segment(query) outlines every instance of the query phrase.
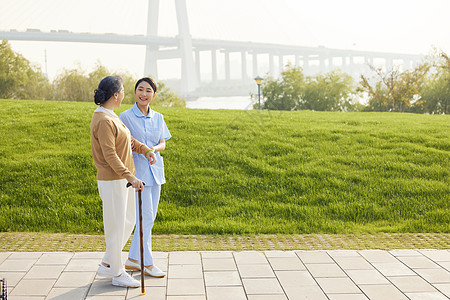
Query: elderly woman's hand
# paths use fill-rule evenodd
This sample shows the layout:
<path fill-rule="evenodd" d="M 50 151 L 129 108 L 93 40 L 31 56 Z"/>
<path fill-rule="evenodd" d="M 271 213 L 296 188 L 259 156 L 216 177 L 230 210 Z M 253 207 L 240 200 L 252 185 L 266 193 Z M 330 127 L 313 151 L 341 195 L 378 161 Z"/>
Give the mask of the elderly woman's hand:
<path fill-rule="evenodd" d="M 151 166 L 152 165 L 155 164 L 157 159 L 156 158 L 156 154 L 152 151 L 148 151 L 146 155 L 146 157 L 149 161 Z M 153 147 L 150 148 L 153 149 Z"/>
<path fill-rule="evenodd" d="M 141 180 L 137 179 L 136 179 L 131 182 L 132 187 L 136 189 L 136 191 L 143 190 L 144 188 L 144 186 Z"/>

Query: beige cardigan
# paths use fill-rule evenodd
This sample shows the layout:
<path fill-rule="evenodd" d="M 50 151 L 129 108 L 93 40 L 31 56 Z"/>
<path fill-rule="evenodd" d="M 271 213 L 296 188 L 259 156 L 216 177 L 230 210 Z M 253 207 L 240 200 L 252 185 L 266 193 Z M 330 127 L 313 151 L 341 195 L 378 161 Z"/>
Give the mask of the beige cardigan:
<path fill-rule="evenodd" d="M 125 179 L 129 182 L 136 180 L 134 163 L 132 155 L 133 151 L 141 154 L 145 154 L 149 148 L 132 137 L 128 129 L 117 116 L 96 110 L 93 115 L 90 128 L 91 136 L 91 146 L 94 163 L 97 169 L 97 180 L 103 180 L 107 181 Z M 134 149 L 131 148 L 131 140 L 134 140 Z"/>

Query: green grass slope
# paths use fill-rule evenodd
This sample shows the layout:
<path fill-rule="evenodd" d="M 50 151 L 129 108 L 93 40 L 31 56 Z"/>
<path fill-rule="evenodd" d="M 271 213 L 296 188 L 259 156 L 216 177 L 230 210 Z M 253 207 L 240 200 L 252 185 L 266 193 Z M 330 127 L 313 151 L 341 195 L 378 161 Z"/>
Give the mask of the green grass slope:
<path fill-rule="evenodd" d="M 163 186 L 160 206 L 153 233 L 200 234 L 307 233 L 414 232 L 450 232 L 450 179 L 450 116 L 389 113 L 353 113 L 199 110 L 176 108 L 155 108 L 164 115 L 173 138 L 167 142 L 164 156 L 167 183 Z M 91 157 L 89 125 L 95 105 L 90 103 L 0 100 L 1 165 L 0 182 L 0 231 L 34 231 L 88 233 L 102 232 L 102 210 L 95 179 L 96 171 Z M 130 108 L 124 104 L 117 112 Z"/>

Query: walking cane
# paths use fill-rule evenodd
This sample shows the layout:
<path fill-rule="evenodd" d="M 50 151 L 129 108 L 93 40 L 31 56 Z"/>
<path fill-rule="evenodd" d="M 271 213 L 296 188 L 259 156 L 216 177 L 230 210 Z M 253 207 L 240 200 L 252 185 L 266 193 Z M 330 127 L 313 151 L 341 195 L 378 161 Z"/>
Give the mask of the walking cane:
<path fill-rule="evenodd" d="M 144 279 L 145 275 L 144 266 L 144 258 L 143 237 L 143 226 L 142 205 L 142 199 L 141 190 L 139 190 L 138 193 L 138 199 L 139 219 L 139 225 L 140 249 L 140 257 L 141 277 L 141 295 L 145 295 L 145 290 Z M 127 183 L 127 188 L 131 186 L 133 185 L 131 183 Z M 144 186 L 145 186 L 145 182 L 142 182 Z"/>

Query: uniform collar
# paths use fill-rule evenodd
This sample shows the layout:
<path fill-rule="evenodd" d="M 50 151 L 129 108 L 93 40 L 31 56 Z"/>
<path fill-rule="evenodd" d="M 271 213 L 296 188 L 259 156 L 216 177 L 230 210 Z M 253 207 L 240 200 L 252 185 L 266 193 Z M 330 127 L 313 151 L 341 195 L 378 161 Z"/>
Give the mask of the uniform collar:
<path fill-rule="evenodd" d="M 137 103 L 136 102 L 132 108 L 133 113 L 137 116 L 135 117 L 146 118 L 152 118 L 154 116 L 155 112 L 149 107 L 149 112 L 147 116 L 144 116 L 140 110 L 137 105 Z"/>

